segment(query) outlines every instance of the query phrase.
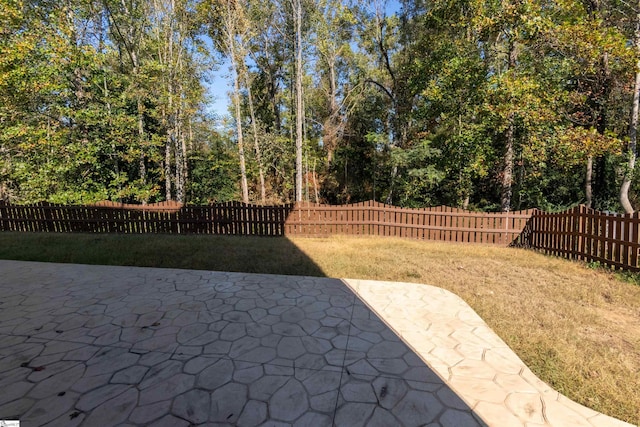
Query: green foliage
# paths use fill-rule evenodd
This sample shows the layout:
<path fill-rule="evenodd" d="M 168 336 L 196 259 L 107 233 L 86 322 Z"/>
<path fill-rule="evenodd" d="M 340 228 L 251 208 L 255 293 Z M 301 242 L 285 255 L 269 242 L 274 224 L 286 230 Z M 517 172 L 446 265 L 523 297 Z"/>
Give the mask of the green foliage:
<path fill-rule="evenodd" d="M 188 203 L 195 205 L 205 205 L 210 203 L 231 201 L 237 199 L 239 181 L 237 159 L 230 156 L 229 153 L 217 153 L 211 152 L 206 155 L 202 155 L 191 157 L 190 162 L 191 168 L 190 173 L 191 179 L 188 188 Z"/>
<path fill-rule="evenodd" d="M 328 170 L 328 176 L 324 178 L 322 189 L 322 197 L 329 203 L 337 204 L 358 202 L 368 200 L 384 200 L 389 187 L 390 171 L 390 149 L 384 135 L 371 132 L 360 138 L 354 138 L 347 144 L 342 145 L 336 150 L 335 157 Z"/>
<path fill-rule="evenodd" d="M 440 154 L 440 150 L 431 147 L 430 141 L 422 140 L 415 144 L 413 147 L 406 149 L 395 147 L 391 150 L 391 166 L 397 169 L 397 175 L 393 183 L 397 187 L 399 206 L 414 207 L 427 206 L 434 203 L 433 191 L 437 184 L 444 178 L 444 174 L 437 169 L 436 165 L 430 163 L 434 158 Z"/>
<path fill-rule="evenodd" d="M 631 284 L 638 286 L 640 286 L 640 273 L 637 272 L 619 271 L 615 273 L 615 275 L 618 279 Z"/>
<path fill-rule="evenodd" d="M 473 0 L 402 0 L 400 12 L 392 14 L 376 2 L 330 0 L 304 1 L 304 65 L 296 70 L 293 17 L 290 2 L 246 0 L 239 2 L 186 1 L 129 2 L 72 0 L 61 4 L 36 0 L 0 0 L 0 198 L 19 202 L 50 201 L 82 204 L 102 199 L 148 202 L 170 198 L 193 203 L 239 199 L 238 152 L 227 121 L 222 127 L 206 114 L 206 73 L 217 50 L 228 52 L 225 25 L 233 23 L 240 80 L 241 110 L 250 197 L 258 201 L 261 171 L 269 202 L 289 201 L 294 197 L 295 159 L 295 72 L 302 71 L 305 112 L 303 163 L 306 195 L 313 201 L 317 190 L 323 202 L 340 203 L 374 199 L 409 206 L 445 204 L 487 210 L 504 208 L 505 188 L 512 192 L 509 209 L 536 207 L 553 210 L 586 201 L 586 159 L 593 158 L 593 207 L 618 210 L 618 191 L 624 166 L 636 54 L 633 43 L 636 14 L 626 4 L 609 0 L 593 3 L 570 0 L 560 2 Z M 633 176 L 630 199 L 638 203 L 638 176 Z M 253 142 L 262 153 L 259 161 Z"/>

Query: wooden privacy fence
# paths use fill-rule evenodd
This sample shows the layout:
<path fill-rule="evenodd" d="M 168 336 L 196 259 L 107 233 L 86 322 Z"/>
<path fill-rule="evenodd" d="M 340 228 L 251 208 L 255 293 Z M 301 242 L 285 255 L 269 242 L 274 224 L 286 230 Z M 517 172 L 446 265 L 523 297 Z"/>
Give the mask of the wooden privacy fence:
<path fill-rule="evenodd" d="M 180 210 L 183 206 L 183 204 L 175 201 L 166 201 L 162 202 L 143 205 L 135 204 L 128 204 L 115 202 L 107 200 L 95 203 L 87 206 L 102 207 L 116 209 L 122 209 L 141 210 L 148 211 L 171 212 L 176 212 Z"/>
<path fill-rule="evenodd" d="M 444 206 L 416 209 L 394 207 L 373 201 L 339 206 L 311 204 L 299 204 L 292 212 L 285 226 L 285 233 L 292 235 L 317 236 L 340 234 L 355 235 L 390 236 L 416 239 L 506 245 L 512 242 L 521 232 L 531 215 L 532 210 L 506 213 L 489 213 L 475 212 Z"/>
<path fill-rule="evenodd" d="M 372 236 L 392 236 L 417 239 L 507 245 L 519 235 L 534 210 L 505 213 L 481 213 L 446 207 L 415 209 L 399 208 L 370 201 L 360 203 L 338 206 L 305 203 L 274 206 L 257 206 L 234 202 L 194 207 L 184 207 L 170 205 L 123 207 L 119 204 L 84 206 L 65 206 L 42 203 L 25 206 L 20 205 L 0 204 L 0 231 L 115 233 L 157 233 L 279 236 L 283 235 L 300 236 L 325 236 L 337 234 Z"/>
<path fill-rule="evenodd" d="M 638 253 L 640 249 L 640 217 L 638 213 L 630 215 L 610 214 L 604 213 L 582 206 L 578 206 L 562 212 L 554 213 L 535 211 L 519 238 L 515 241 L 513 245 L 537 250 L 550 255 L 589 262 L 598 262 L 614 268 L 635 271 L 640 271 L 640 266 L 638 262 Z"/>
<path fill-rule="evenodd" d="M 117 204 L 103 203 L 87 206 L 68 206 L 39 203 L 35 205 L 14 205 L 0 204 L 0 231 L 20 231 L 74 233 L 122 233 L 129 234 L 152 233 L 185 234 L 254 235 L 269 235 L 276 236 L 284 234 L 284 223 L 294 205 L 270 206 L 253 206 L 235 202 L 195 207 L 185 207 L 172 202 L 166 204 L 148 205 L 133 205 L 135 208 L 124 208 Z"/>

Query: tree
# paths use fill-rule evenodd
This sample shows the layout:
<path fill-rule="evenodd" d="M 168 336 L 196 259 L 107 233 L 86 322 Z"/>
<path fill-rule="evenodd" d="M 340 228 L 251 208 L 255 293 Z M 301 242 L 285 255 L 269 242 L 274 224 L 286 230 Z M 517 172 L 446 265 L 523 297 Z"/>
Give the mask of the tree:
<path fill-rule="evenodd" d="M 333 0 L 319 0 L 316 12 L 319 16 L 313 20 L 316 24 L 314 42 L 316 58 L 316 72 L 318 79 L 319 93 L 315 96 L 317 104 L 313 110 L 314 115 L 322 127 L 322 144 L 326 154 L 327 166 L 330 167 L 334 157 L 334 153 L 345 130 L 346 116 L 356 100 L 361 85 L 348 79 L 350 73 L 356 66 L 350 44 L 353 39 L 353 32 L 355 25 L 355 16 L 348 6 L 339 1 Z"/>
<path fill-rule="evenodd" d="M 145 130 L 144 79 L 142 72 L 141 56 L 144 48 L 146 30 L 148 25 L 148 3 L 144 1 L 130 0 L 122 0 L 118 2 L 114 0 L 104 0 L 103 4 L 108 14 L 111 32 L 111 36 L 119 50 L 119 56 L 122 67 L 131 67 L 131 82 L 128 91 L 134 95 L 137 117 L 138 146 L 134 149 L 138 152 L 139 162 L 139 175 L 140 185 L 148 189 L 147 194 L 141 193 L 141 201 L 146 204 L 153 191 L 147 177 L 147 157 L 149 156 L 150 142 Z"/>
<path fill-rule="evenodd" d="M 157 68 L 152 77 L 157 84 L 151 87 L 158 104 L 156 108 L 163 133 L 165 133 L 163 176 L 165 183 L 165 199 L 185 202 L 185 189 L 188 177 L 188 147 L 192 145 L 190 128 L 194 117 L 203 99 L 202 87 L 200 83 L 205 65 L 203 59 L 197 52 L 200 46 L 197 39 L 197 17 L 194 11 L 188 10 L 189 4 L 183 0 L 156 0 L 152 3 L 150 51 Z"/>
<path fill-rule="evenodd" d="M 295 143 L 296 161 L 295 165 L 296 173 L 296 202 L 301 202 L 303 199 L 302 195 L 303 193 L 303 166 L 302 162 L 303 152 L 303 144 L 304 136 L 303 132 L 304 116 L 303 91 L 303 77 L 304 73 L 303 66 L 302 24 L 303 20 L 302 5 L 302 0 L 292 0 L 292 7 L 294 27 L 295 47 L 295 112 L 296 124 Z"/>
<path fill-rule="evenodd" d="M 241 70 L 244 59 L 242 40 L 247 27 L 243 8 L 240 3 L 233 0 L 226 0 L 219 3 L 206 3 L 208 19 L 210 23 L 209 31 L 212 38 L 220 50 L 229 59 L 233 82 L 233 93 L 232 97 L 235 117 L 236 135 L 240 164 L 240 170 L 242 199 L 244 203 L 248 203 L 249 199 L 244 144 L 244 137 L 242 123 L 241 96 L 240 91 Z"/>
<path fill-rule="evenodd" d="M 630 214 L 634 212 L 634 208 L 629 200 L 629 192 L 635 167 L 637 152 L 638 115 L 640 106 L 640 1 L 637 5 L 635 20 L 634 46 L 636 51 L 637 59 L 635 74 L 635 81 L 633 89 L 633 96 L 629 129 L 629 142 L 627 150 L 627 163 L 620 191 L 620 202 L 625 212 Z"/>
<path fill-rule="evenodd" d="M 630 61 L 628 37 L 620 14 L 614 4 L 609 2 L 576 1 L 557 5 L 552 24 L 546 33 L 544 40 L 548 47 L 548 56 L 554 60 L 556 69 L 560 70 L 562 97 L 560 110 L 567 125 L 562 128 L 568 130 L 567 137 L 574 136 L 581 132 L 589 137 L 574 140 L 574 150 L 584 153 L 585 175 L 585 196 L 587 205 L 609 209 L 612 202 L 610 191 L 612 187 L 606 168 L 607 158 L 618 153 L 623 136 L 626 132 L 628 108 L 620 101 L 628 96 L 628 90 L 625 86 L 630 68 L 635 61 Z M 596 139 L 599 143 L 584 143 L 594 141 L 592 130 L 600 134 Z M 580 127 L 582 131 L 573 128 Z"/>

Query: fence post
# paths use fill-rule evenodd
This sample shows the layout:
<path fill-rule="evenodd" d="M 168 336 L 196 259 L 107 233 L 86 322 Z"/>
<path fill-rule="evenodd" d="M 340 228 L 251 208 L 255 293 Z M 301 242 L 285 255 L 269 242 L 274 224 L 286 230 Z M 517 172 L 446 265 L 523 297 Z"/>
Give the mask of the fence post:
<path fill-rule="evenodd" d="M 503 238 L 501 244 L 505 245 L 508 241 L 509 223 L 509 211 L 505 211 L 503 217 L 503 221 L 505 222 Z"/>
<path fill-rule="evenodd" d="M 8 217 L 8 205 L 4 201 L 0 201 L 0 231 L 10 231 Z"/>
<path fill-rule="evenodd" d="M 640 212 L 636 211 L 630 218 L 631 222 L 631 244 L 632 242 L 631 250 L 631 254 L 630 267 L 636 271 L 640 266 L 638 264 L 638 253 L 640 250 L 639 242 L 640 244 L 640 229 L 639 225 L 640 221 Z"/>
<path fill-rule="evenodd" d="M 574 233 L 573 246 L 572 248 L 574 259 L 581 259 L 582 235 L 583 214 L 585 206 L 581 205 L 576 207 L 574 211 Z"/>

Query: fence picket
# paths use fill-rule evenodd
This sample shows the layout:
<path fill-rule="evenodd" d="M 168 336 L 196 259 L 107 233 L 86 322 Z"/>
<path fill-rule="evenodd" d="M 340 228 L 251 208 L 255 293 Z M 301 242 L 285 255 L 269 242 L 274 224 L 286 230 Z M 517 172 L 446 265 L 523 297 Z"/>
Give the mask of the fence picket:
<path fill-rule="evenodd" d="M 580 206 L 560 213 L 547 213 L 539 211 L 533 211 L 523 234 L 519 240 L 519 244 L 552 255 L 589 262 L 599 262 L 612 268 L 638 271 L 640 267 L 638 263 L 640 244 L 640 215 L 619 215 L 602 213 L 584 206 Z"/>

